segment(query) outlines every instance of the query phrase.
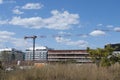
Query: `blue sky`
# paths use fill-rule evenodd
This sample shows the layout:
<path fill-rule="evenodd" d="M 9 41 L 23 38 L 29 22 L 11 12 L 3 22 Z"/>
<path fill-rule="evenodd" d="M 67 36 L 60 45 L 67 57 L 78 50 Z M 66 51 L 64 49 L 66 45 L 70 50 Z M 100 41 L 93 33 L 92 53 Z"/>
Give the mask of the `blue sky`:
<path fill-rule="evenodd" d="M 0 48 L 7 48 L 5 47 L 21 49 L 23 50 L 27 48 L 32 46 L 32 39 L 30 39 L 24 40 L 24 36 L 31 36 L 36 35 L 37 37 L 36 42 L 36 46 L 48 46 L 49 48 L 60 49 L 86 49 L 86 47 L 96 48 L 98 47 L 103 48 L 105 44 L 113 43 L 119 43 L 120 41 L 120 36 L 119 38 L 120 30 L 120 1 L 118 0 L 0 0 Z M 40 37 L 44 35 L 44 38 Z"/>

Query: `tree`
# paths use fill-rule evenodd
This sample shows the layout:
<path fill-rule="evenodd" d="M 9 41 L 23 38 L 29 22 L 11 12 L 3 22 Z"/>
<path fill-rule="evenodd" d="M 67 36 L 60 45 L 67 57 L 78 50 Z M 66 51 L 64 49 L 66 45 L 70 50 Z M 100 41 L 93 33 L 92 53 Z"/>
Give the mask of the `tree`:
<path fill-rule="evenodd" d="M 119 58 L 118 57 L 113 55 L 114 48 L 113 48 L 109 45 L 106 46 L 106 47 L 102 49 L 103 48 L 92 49 L 91 50 L 88 46 L 87 51 L 89 53 L 91 58 L 94 63 L 96 63 L 96 64 L 99 68 L 100 64 L 102 66 L 109 66 L 113 64 L 114 64 L 119 61 Z"/>

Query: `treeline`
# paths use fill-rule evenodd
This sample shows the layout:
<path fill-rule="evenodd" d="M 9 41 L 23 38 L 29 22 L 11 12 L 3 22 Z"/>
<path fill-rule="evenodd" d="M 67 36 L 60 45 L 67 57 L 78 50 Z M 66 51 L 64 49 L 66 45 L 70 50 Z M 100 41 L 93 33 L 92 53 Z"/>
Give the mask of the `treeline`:
<path fill-rule="evenodd" d="M 100 66 L 104 66 L 102 67 L 107 66 L 108 67 L 115 64 L 116 63 L 120 63 L 120 54 L 118 53 L 114 54 L 116 53 L 113 53 L 115 49 L 116 48 L 113 48 L 109 45 L 108 45 L 104 48 L 90 49 L 88 46 L 87 51 L 88 52 L 90 56 L 92 61 L 95 63 L 96 63 L 97 66 L 99 67 Z"/>

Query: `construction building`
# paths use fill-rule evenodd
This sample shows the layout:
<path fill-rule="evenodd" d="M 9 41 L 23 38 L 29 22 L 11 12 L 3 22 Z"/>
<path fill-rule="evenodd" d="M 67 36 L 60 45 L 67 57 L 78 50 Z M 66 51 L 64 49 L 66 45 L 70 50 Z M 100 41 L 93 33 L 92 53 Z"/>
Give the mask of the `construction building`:
<path fill-rule="evenodd" d="M 50 62 L 54 62 L 67 61 L 73 61 L 79 63 L 91 63 L 92 61 L 90 59 L 89 54 L 85 51 L 87 50 L 48 50 L 48 61 Z"/>

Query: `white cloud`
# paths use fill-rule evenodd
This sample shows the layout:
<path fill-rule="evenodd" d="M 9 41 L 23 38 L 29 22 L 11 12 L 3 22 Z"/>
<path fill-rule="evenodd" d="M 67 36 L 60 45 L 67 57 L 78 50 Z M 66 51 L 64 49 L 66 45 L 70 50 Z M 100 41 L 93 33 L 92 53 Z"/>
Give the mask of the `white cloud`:
<path fill-rule="evenodd" d="M 3 2 L 3 0 L 0 0 L 0 4 L 4 3 Z"/>
<path fill-rule="evenodd" d="M 111 25 L 107 25 L 106 27 L 109 28 L 113 28 L 115 26 Z"/>
<path fill-rule="evenodd" d="M 10 40 L 11 36 L 12 36 L 16 33 L 12 32 L 4 31 L 0 31 L 0 42 L 6 42 Z"/>
<path fill-rule="evenodd" d="M 32 46 L 32 43 L 27 41 L 28 40 L 24 40 L 23 38 L 11 38 L 11 43 L 16 47 L 25 49 L 24 48 L 24 47 L 28 47 Z"/>
<path fill-rule="evenodd" d="M 12 32 L 4 31 L 0 31 L 0 37 L 5 35 L 10 36 L 14 35 L 16 33 Z"/>
<path fill-rule="evenodd" d="M 83 40 L 73 41 L 71 39 L 67 39 L 62 37 L 57 37 L 55 38 L 56 42 L 61 43 L 65 45 L 75 46 L 82 47 L 87 47 L 88 44 L 89 43 Z"/>
<path fill-rule="evenodd" d="M 8 24 L 8 20 L 0 20 L 0 25 L 7 24 Z"/>
<path fill-rule="evenodd" d="M 79 15 L 77 14 L 70 14 L 68 11 L 60 12 L 56 10 L 53 10 L 52 12 L 51 10 L 52 16 L 48 18 L 34 17 L 28 18 L 14 17 L 13 18 L 11 21 L 9 21 L 10 24 L 15 25 L 24 26 L 22 27 L 31 28 L 38 29 L 43 28 L 54 29 L 63 30 L 71 28 L 72 25 L 79 24 Z"/>
<path fill-rule="evenodd" d="M 95 30 L 91 32 L 90 35 L 93 36 L 101 36 L 107 34 L 103 31 L 99 30 Z"/>
<path fill-rule="evenodd" d="M 65 43 L 70 41 L 70 39 L 65 39 L 62 37 L 55 37 L 55 40 L 59 43 Z"/>
<path fill-rule="evenodd" d="M 120 32 L 120 27 L 116 27 L 115 26 L 114 31 L 119 32 Z"/>
<path fill-rule="evenodd" d="M 12 48 L 13 47 L 24 49 L 26 47 L 28 47 L 32 45 L 31 42 L 27 41 L 25 41 L 25 40 L 21 38 L 18 38 L 12 37 L 16 34 L 14 32 L 4 31 L 0 31 L 0 48 L 8 47 L 7 46 L 7 44 L 11 44 Z"/>
<path fill-rule="evenodd" d="M 13 18 L 9 23 L 13 25 L 24 26 L 22 27 L 31 28 L 37 28 L 35 29 L 43 27 L 45 25 L 41 25 L 43 24 L 42 19 L 41 17 L 36 17 L 28 18 L 14 17 Z"/>
<path fill-rule="evenodd" d="M 97 24 L 97 26 L 103 26 L 103 24 Z"/>
<path fill-rule="evenodd" d="M 72 33 L 69 32 L 65 32 L 62 31 L 58 32 L 58 35 L 65 36 L 72 36 Z"/>
<path fill-rule="evenodd" d="M 23 12 L 18 9 L 14 9 L 13 12 L 15 14 L 23 14 L 25 12 Z"/>
<path fill-rule="evenodd" d="M 53 16 L 44 20 L 44 21 L 47 25 L 47 28 L 54 29 L 60 29 L 61 30 L 68 29 L 72 26 L 70 25 L 78 24 L 79 22 L 78 18 L 79 20 L 79 15 L 77 14 L 71 14 L 67 11 L 64 11 L 63 13 L 56 10 L 55 10 L 51 11 L 51 12 Z"/>
<path fill-rule="evenodd" d="M 45 5 L 38 3 L 28 3 L 21 8 L 23 9 L 40 9 Z"/>

